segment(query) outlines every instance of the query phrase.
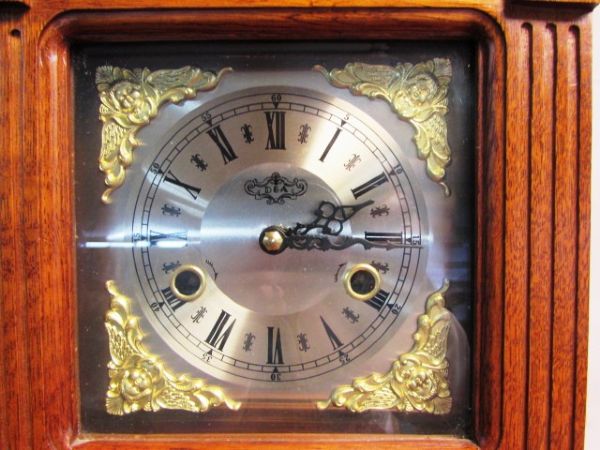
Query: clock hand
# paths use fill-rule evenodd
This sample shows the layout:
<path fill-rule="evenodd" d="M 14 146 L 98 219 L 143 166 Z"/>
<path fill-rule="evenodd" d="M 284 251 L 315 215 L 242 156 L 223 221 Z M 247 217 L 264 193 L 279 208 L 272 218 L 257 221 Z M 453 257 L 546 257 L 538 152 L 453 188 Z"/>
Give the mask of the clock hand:
<path fill-rule="evenodd" d="M 380 239 L 376 241 L 371 241 L 367 239 L 348 236 L 343 236 L 331 241 L 328 236 L 316 235 L 300 235 L 290 234 L 285 237 L 285 247 L 300 250 L 310 250 L 314 249 L 323 251 L 334 250 L 343 250 L 355 245 L 362 245 L 364 249 L 368 250 L 372 248 L 382 248 L 388 250 L 403 248 L 420 248 L 423 246 L 416 244 L 408 243 L 394 239 Z"/>
<path fill-rule="evenodd" d="M 264 229 L 259 238 L 259 245 L 265 252 L 274 255 L 281 253 L 287 248 L 298 250 L 307 250 L 309 251 L 314 249 L 323 251 L 334 250 L 343 250 L 355 245 L 362 245 L 364 249 L 379 248 L 390 250 L 401 248 L 420 248 L 423 246 L 411 242 L 407 242 L 403 239 L 395 238 L 384 238 L 380 237 L 375 240 L 371 240 L 364 238 L 358 238 L 350 236 L 341 236 L 331 240 L 329 236 L 325 235 L 316 235 L 296 234 L 293 230 L 280 226 L 271 226 Z"/>
<path fill-rule="evenodd" d="M 359 211 L 364 208 L 374 203 L 373 199 L 356 205 L 343 205 L 337 206 L 328 201 L 321 201 L 318 208 L 314 213 L 316 217 L 311 223 L 307 224 L 298 223 L 294 228 L 290 230 L 293 235 L 298 236 L 304 235 L 313 230 L 320 230 L 324 234 L 334 236 L 339 235 L 343 229 L 343 223 L 347 221 Z"/>

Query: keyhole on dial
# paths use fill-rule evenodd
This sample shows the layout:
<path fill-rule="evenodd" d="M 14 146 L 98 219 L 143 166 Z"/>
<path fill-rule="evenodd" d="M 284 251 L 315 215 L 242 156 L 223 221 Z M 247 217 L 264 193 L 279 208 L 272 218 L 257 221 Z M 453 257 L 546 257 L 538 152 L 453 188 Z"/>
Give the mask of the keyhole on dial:
<path fill-rule="evenodd" d="M 190 301 L 198 298 L 205 288 L 205 276 L 203 270 L 196 266 L 190 265 L 186 265 L 179 268 L 174 274 L 171 284 L 172 291 L 180 300 Z"/>
<path fill-rule="evenodd" d="M 381 278 L 378 271 L 374 267 L 369 264 L 356 264 L 349 269 L 344 275 L 344 285 L 348 294 L 353 298 L 362 301 L 368 301 L 376 295 L 380 288 L 381 282 Z"/>
<path fill-rule="evenodd" d="M 350 285 L 352 290 L 357 293 L 363 295 L 367 294 L 373 290 L 375 286 L 376 282 L 375 278 L 372 273 L 366 270 L 359 270 L 351 276 L 350 281 Z"/>

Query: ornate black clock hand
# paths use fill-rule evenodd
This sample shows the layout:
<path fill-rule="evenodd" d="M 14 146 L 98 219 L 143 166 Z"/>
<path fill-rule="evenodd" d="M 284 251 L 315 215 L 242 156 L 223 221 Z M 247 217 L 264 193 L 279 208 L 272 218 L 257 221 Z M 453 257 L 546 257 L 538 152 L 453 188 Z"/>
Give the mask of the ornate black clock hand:
<path fill-rule="evenodd" d="M 405 239 L 396 235 L 383 233 L 379 233 L 375 238 L 369 239 L 366 233 L 364 238 L 359 238 L 351 236 L 339 236 L 331 239 L 328 235 L 298 234 L 293 230 L 280 226 L 272 226 L 266 228 L 261 234 L 259 240 L 260 247 L 267 253 L 275 255 L 280 253 L 287 248 L 298 250 L 312 250 L 314 249 L 323 251 L 334 250 L 343 250 L 355 245 L 362 245 L 364 249 L 368 250 L 372 248 L 382 248 L 388 250 L 403 248 L 421 248 L 420 242 L 418 243 L 411 239 Z"/>
<path fill-rule="evenodd" d="M 343 250 L 354 245 L 362 245 L 364 249 L 368 250 L 372 248 L 382 248 L 386 250 L 391 250 L 401 248 L 421 248 L 422 245 L 391 238 L 389 239 L 379 239 L 374 241 L 363 238 L 358 238 L 350 236 L 342 236 L 331 240 L 328 236 L 316 235 L 305 235 L 287 234 L 284 239 L 286 248 L 290 248 L 298 250 L 310 250 L 314 249 L 323 251 L 334 250 Z"/>
<path fill-rule="evenodd" d="M 314 213 L 316 217 L 310 224 L 304 224 L 298 223 L 291 231 L 292 235 L 299 236 L 305 235 L 313 230 L 319 230 L 324 234 L 334 236 L 338 236 L 343 229 L 343 223 L 347 221 L 359 211 L 364 208 L 374 203 L 373 199 L 368 201 L 354 205 L 343 205 L 337 206 L 328 201 L 322 201 L 317 209 Z"/>

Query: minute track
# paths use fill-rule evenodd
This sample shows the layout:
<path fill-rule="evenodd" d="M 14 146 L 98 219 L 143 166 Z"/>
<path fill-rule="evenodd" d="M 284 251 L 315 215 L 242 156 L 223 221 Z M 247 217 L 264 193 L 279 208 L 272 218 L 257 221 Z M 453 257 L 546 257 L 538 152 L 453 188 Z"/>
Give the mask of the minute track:
<path fill-rule="evenodd" d="M 345 159 L 337 146 L 353 142 L 362 152 L 361 168 L 377 167 L 377 173 L 385 173 L 389 181 L 355 204 L 366 203 L 371 194 L 386 197 L 386 201 L 395 207 L 395 220 L 403 225 L 397 228 L 408 236 L 420 226 L 409 179 L 404 173 L 394 173 L 393 168 L 399 164 L 395 157 L 355 115 L 317 97 L 282 91 L 277 110 L 286 112 L 285 124 L 287 136 L 293 136 L 298 124 L 308 123 L 312 128 L 310 142 L 302 145 L 292 138 L 286 144 L 286 151 L 265 151 L 265 132 L 265 112 L 274 110 L 269 93 L 237 97 L 191 114 L 188 119 L 169 132 L 154 161 L 165 174 L 170 170 L 180 178 L 203 187 L 196 202 L 192 205 L 192 198 L 168 197 L 171 193 L 181 196 L 186 191 L 151 189 L 149 178 L 146 191 L 152 199 L 142 193 L 139 202 L 148 204 L 147 212 L 134 218 L 134 230 L 145 236 L 149 227 L 156 233 L 169 234 L 174 224 L 159 210 L 167 201 L 183 210 L 179 220 L 184 228 L 208 230 L 206 206 L 196 209 L 195 205 L 213 205 L 215 192 L 211 182 L 229 183 L 229 174 L 251 169 L 253 158 L 284 158 L 285 162 L 300 158 L 299 148 L 331 174 L 333 165 L 350 180 L 358 180 L 355 172 L 350 176 L 344 168 Z M 297 333 L 288 333 L 287 320 L 299 321 L 298 326 L 312 322 L 304 312 L 271 323 L 257 315 L 253 327 L 243 327 L 249 313 L 235 308 L 236 296 L 222 293 L 218 300 L 210 298 L 203 299 L 210 312 L 202 321 L 203 327 L 189 319 L 200 306 L 182 305 L 168 318 L 159 311 L 149 311 L 161 325 L 161 334 L 169 344 L 174 342 L 185 348 L 185 360 L 217 377 L 219 373 L 234 375 L 234 379 L 250 379 L 272 383 L 270 377 L 276 365 L 282 383 L 318 377 L 342 367 L 340 352 L 353 364 L 385 335 L 396 319 L 391 307 L 376 312 L 372 307 L 351 305 L 362 317 L 350 335 L 344 328 L 347 321 L 338 313 L 347 304 L 344 297 L 337 298 L 330 311 L 321 311 L 328 324 L 343 345 L 335 351 L 319 343 L 314 330 L 307 329 L 311 348 L 303 353 L 309 359 L 300 358 L 294 348 Z M 180 261 L 185 265 L 197 251 L 202 252 L 202 262 L 209 259 L 220 274 L 215 284 L 225 283 L 230 270 L 217 255 L 207 254 L 206 243 L 212 238 L 191 232 L 188 247 L 171 251 L 154 247 L 134 249 L 134 255 L 148 254 L 150 264 L 147 268 L 136 255 L 136 264 L 148 306 L 154 302 L 154 283 L 163 283 L 168 274 L 161 269 L 165 261 Z M 402 245 L 390 262 L 387 289 L 391 294 L 388 304 L 401 308 L 417 268 L 422 245 Z M 222 351 L 204 342 L 218 318 L 220 310 L 226 310 L 236 321 Z M 267 325 L 280 330 L 283 361 L 287 364 L 266 364 Z M 235 151 L 235 163 L 224 164 L 223 156 L 207 132 L 218 125 Z M 336 130 L 340 130 L 336 140 L 336 149 L 328 154 L 324 162 L 318 160 Z M 353 238 L 352 248 L 384 246 L 359 237 Z M 242 341 L 247 332 L 256 336 L 251 351 L 242 351 Z M 246 124 L 251 126 L 256 141 L 246 143 L 240 130 Z M 188 162 L 195 155 L 206 162 L 208 169 L 202 172 Z M 369 219 L 368 207 L 347 222 Z M 401 267 L 405 252 L 408 256 L 408 274 Z M 210 112 L 210 124 L 202 120 L 200 114 Z M 212 351 L 210 361 L 202 361 L 202 355 Z M 326 142 L 317 133 L 318 129 L 325 129 Z M 290 207 L 297 208 L 299 200 L 289 200 Z M 251 208 L 258 208 L 257 202 L 249 197 Z M 145 214 L 146 231 L 140 229 Z M 343 117 L 348 117 L 348 122 L 341 128 Z M 305 216 L 296 222 L 309 223 Z M 230 318 L 220 335 L 229 328 Z M 196 225 L 188 225 L 194 217 Z M 186 172 L 186 166 L 195 172 Z M 354 202 L 351 197 L 345 204 Z M 317 314 L 316 323 L 321 323 Z"/>

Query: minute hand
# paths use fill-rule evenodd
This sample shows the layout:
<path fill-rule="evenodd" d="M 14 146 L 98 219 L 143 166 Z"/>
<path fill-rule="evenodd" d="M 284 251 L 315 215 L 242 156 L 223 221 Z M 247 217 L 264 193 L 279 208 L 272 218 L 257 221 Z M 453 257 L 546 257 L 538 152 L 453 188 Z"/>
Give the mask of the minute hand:
<path fill-rule="evenodd" d="M 402 248 L 421 248 L 420 244 L 401 242 L 397 240 L 391 239 L 380 238 L 374 241 L 363 238 L 359 238 L 347 236 L 334 238 L 332 241 L 328 236 L 318 235 L 301 235 L 291 234 L 286 237 L 286 247 L 299 250 L 312 250 L 314 249 L 323 251 L 334 250 L 343 250 L 355 245 L 362 245 L 364 249 L 378 248 L 382 248 L 386 250 L 390 250 Z"/>

